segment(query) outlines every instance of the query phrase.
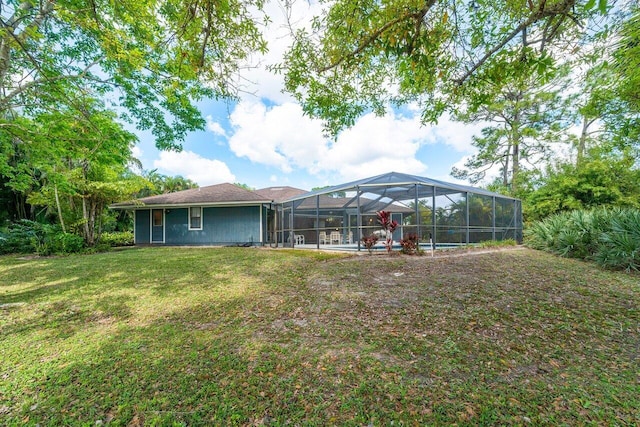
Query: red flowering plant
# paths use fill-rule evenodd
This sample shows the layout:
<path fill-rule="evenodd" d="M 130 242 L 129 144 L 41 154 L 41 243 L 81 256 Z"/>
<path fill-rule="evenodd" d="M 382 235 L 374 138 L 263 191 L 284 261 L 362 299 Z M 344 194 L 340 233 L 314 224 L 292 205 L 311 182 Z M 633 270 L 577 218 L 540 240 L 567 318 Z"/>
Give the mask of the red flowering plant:
<path fill-rule="evenodd" d="M 396 229 L 399 223 L 395 220 L 392 220 L 390 212 L 386 211 L 378 211 L 377 214 L 377 221 L 385 231 L 386 236 L 386 240 L 384 244 L 386 249 L 388 253 L 391 251 L 393 242 L 392 238 L 392 234 Z"/>
<path fill-rule="evenodd" d="M 362 240 L 364 245 L 370 254 L 372 253 L 372 249 L 378 241 L 378 236 L 374 234 L 370 234 L 372 235 L 362 237 Z"/>
<path fill-rule="evenodd" d="M 407 254 L 414 254 L 419 253 L 419 248 L 418 235 L 415 233 L 408 233 L 400 240 L 400 244 L 402 247 L 402 253 Z"/>

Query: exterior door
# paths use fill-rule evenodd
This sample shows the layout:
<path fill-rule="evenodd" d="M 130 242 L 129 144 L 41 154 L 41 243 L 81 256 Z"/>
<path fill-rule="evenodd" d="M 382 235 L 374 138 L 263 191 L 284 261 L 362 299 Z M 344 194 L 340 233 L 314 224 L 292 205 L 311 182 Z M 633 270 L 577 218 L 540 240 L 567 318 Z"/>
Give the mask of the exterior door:
<path fill-rule="evenodd" d="M 151 243 L 164 243 L 164 209 L 152 209 L 151 222 Z"/>

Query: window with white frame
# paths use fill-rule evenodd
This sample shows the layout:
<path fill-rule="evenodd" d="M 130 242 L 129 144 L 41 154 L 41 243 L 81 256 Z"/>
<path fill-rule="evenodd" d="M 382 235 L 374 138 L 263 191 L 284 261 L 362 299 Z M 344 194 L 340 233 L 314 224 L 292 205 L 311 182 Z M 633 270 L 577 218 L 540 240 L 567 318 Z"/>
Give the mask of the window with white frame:
<path fill-rule="evenodd" d="M 202 207 L 189 207 L 189 230 L 202 230 Z"/>

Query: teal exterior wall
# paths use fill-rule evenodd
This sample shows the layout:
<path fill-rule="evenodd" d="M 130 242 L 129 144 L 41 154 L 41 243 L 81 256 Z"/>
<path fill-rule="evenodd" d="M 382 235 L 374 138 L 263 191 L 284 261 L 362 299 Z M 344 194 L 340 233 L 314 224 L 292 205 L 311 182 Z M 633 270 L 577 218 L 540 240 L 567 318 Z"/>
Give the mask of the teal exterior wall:
<path fill-rule="evenodd" d="M 202 230 L 189 230 L 188 208 L 166 208 L 164 212 L 164 243 L 171 245 L 218 245 L 241 243 L 261 244 L 261 206 L 239 206 L 237 207 L 203 207 L 202 218 Z M 150 238 L 149 234 L 151 217 L 150 210 L 136 210 L 136 243 L 149 243 Z M 262 220 L 263 224 L 263 234 L 265 231 L 265 214 L 263 210 Z"/>
<path fill-rule="evenodd" d="M 135 229 L 135 233 L 134 240 L 135 244 L 146 244 L 150 243 L 150 210 L 136 210 L 134 213 Z"/>

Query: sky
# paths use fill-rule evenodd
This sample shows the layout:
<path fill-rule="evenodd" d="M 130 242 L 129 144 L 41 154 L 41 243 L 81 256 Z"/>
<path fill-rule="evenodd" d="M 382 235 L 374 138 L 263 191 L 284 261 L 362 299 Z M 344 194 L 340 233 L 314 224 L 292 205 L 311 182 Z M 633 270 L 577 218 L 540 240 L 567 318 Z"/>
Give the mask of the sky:
<path fill-rule="evenodd" d="M 339 184 L 392 171 L 417 175 L 450 182 L 460 182 L 450 176 L 451 167 L 463 165 L 466 158 L 473 154 L 472 136 L 480 134 L 483 124 L 466 124 L 451 121 L 446 115 L 435 125 L 421 125 L 419 111 L 411 106 L 392 111 L 383 117 L 376 117 L 372 114 L 363 115 L 352 128 L 343 130 L 334 141 L 322 136 L 322 122 L 303 115 L 301 106 L 290 96 L 282 92 L 283 77 L 268 72 L 264 66 L 279 62 L 290 41 L 282 8 L 276 2 L 270 2 L 266 10 L 272 21 L 263 33 L 269 44 L 269 53 L 251 59 L 263 66 L 250 69 L 241 76 L 249 83 L 237 102 L 207 100 L 197 105 L 207 122 L 206 130 L 189 134 L 183 143 L 181 152 L 158 151 L 151 133 L 136 132 L 140 140 L 134 150 L 134 156 L 141 161 L 144 170 L 157 169 L 158 173 L 172 176 L 181 175 L 203 186 L 227 182 L 245 184 L 255 189 L 276 186 L 290 186 L 308 190 L 317 187 Z M 309 19 L 317 10 L 317 3 L 295 2 L 289 21 L 298 26 L 308 25 Z"/>

